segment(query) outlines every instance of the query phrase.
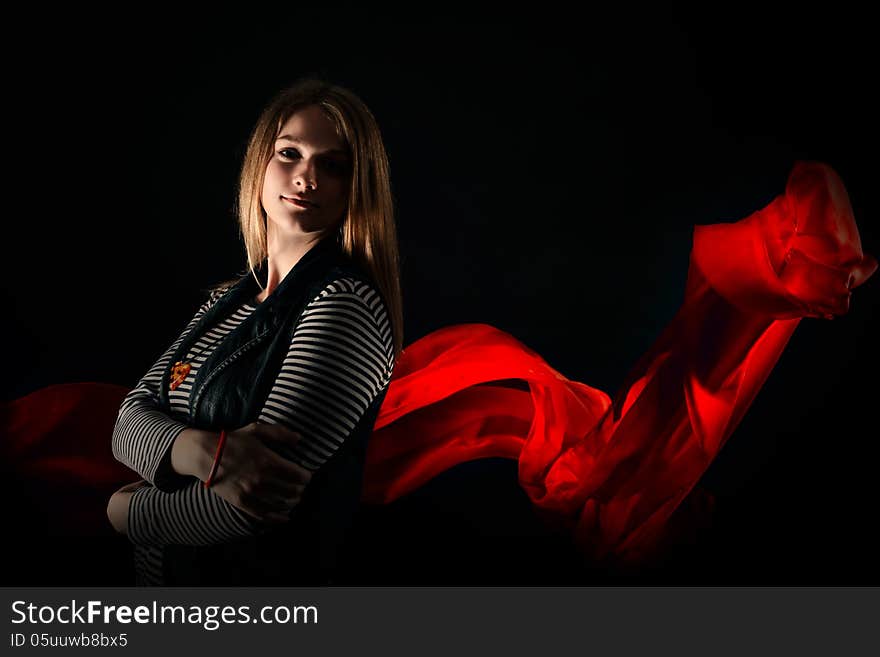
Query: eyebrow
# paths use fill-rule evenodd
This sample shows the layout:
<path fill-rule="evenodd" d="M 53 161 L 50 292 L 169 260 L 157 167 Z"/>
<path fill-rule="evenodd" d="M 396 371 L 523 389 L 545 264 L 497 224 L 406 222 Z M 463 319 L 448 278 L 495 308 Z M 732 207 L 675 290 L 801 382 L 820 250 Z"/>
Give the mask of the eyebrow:
<path fill-rule="evenodd" d="M 304 143 L 300 139 L 292 135 L 283 135 L 278 137 L 276 141 L 286 140 L 295 143 L 300 144 Z M 349 155 L 347 150 L 341 149 L 331 149 L 325 152 L 335 154 Z"/>

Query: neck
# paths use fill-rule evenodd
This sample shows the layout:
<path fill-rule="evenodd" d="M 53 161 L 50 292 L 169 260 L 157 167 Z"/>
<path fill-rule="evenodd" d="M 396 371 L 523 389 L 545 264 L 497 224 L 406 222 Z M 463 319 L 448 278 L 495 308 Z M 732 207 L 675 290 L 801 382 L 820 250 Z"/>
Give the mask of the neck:
<path fill-rule="evenodd" d="M 268 246 L 267 269 L 267 279 L 266 288 L 256 297 L 261 303 L 274 291 L 289 272 L 305 254 L 319 242 L 322 236 L 320 233 L 302 233 L 279 237 L 271 224 L 267 237 Z"/>

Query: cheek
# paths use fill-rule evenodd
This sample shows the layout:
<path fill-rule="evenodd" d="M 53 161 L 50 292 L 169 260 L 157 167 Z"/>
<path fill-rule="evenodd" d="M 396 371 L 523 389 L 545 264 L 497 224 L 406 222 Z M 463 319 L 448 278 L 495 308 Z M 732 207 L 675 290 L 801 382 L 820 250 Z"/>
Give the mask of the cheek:
<path fill-rule="evenodd" d="M 267 165 L 264 180 L 264 190 L 267 186 L 271 189 L 277 188 L 277 183 L 285 174 L 284 168 L 276 160 L 271 160 Z"/>
<path fill-rule="evenodd" d="M 336 202 L 336 205 L 340 207 L 346 207 L 348 203 L 348 198 L 350 191 L 350 183 L 346 181 L 339 181 L 334 186 L 334 192 L 333 196 Z"/>
<path fill-rule="evenodd" d="M 270 201 L 280 194 L 278 183 L 278 171 L 270 165 L 267 169 L 264 179 L 260 197 L 265 201 Z"/>

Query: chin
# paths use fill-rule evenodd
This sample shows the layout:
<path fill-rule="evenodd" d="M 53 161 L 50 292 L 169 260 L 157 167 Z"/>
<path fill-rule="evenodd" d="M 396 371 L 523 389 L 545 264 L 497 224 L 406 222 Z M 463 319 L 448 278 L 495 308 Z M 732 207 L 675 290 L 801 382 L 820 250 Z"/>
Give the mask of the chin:
<path fill-rule="evenodd" d="M 294 212 L 283 215 L 280 220 L 269 220 L 275 225 L 275 229 L 282 235 L 301 235 L 312 234 L 326 229 L 322 222 L 311 220 L 305 221 Z"/>

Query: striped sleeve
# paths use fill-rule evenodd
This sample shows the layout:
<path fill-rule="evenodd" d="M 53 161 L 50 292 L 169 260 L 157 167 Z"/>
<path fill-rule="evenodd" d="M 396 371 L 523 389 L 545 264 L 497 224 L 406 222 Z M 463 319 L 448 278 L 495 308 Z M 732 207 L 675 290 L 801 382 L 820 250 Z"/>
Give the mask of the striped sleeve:
<path fill-rule="evenodd" d="M 303 438 L 285 456 L 313 471 L 318 470 L 345 441 L 375 398 L 388 385 L 393 367 L 393 346 L 387 313 L 381 298 L 372 286 L 352 278 L 336 280 L 326 288 L 303 316 L 293 335 L 291 346 L 259 418 L 263 422 L 280 424 L 301 434 Z"/>
<path fill-rule="evenodd" d="M 307 306 L 291 337 L 290 346 L 259 417 L 262 422 L 280 424 L 301 433 L 304 437 L 285 456 L 311 470 L 318 470 L 346 440 L 370 404 L 389 383 L 393 367 L 393 343 L 386 309 L 375 289 L 369 284 L 348 277 L 334 280 Z M 159 545 L 174 544 L 209 545 L 264 532 L 270 525 L 250 516 L 202 486 L 198 481 L 176 491 L 168 492 L 148 487 L 139 489 L 133 494 L 129 514 L 129 537 L 134 543 Z"/>
<path fill-rule="evenodd" d="M 161 490 L 174 490 L 190 480 L 171 469 L 170 460 L 171 448 L 175 440 L 187 425 L 170 417 L 160 410 L 158 401 L 161 376 L 175 350 L 204 314 L 222 295 L 223 290 L 211 292 L 208 300 L 204 302 L 176 340 L 153 365 L 146 374 L 126 396 L 121 404 L 112 435 L 112 453 L 116 459 L 139 474 L 146 480 Z"/>

